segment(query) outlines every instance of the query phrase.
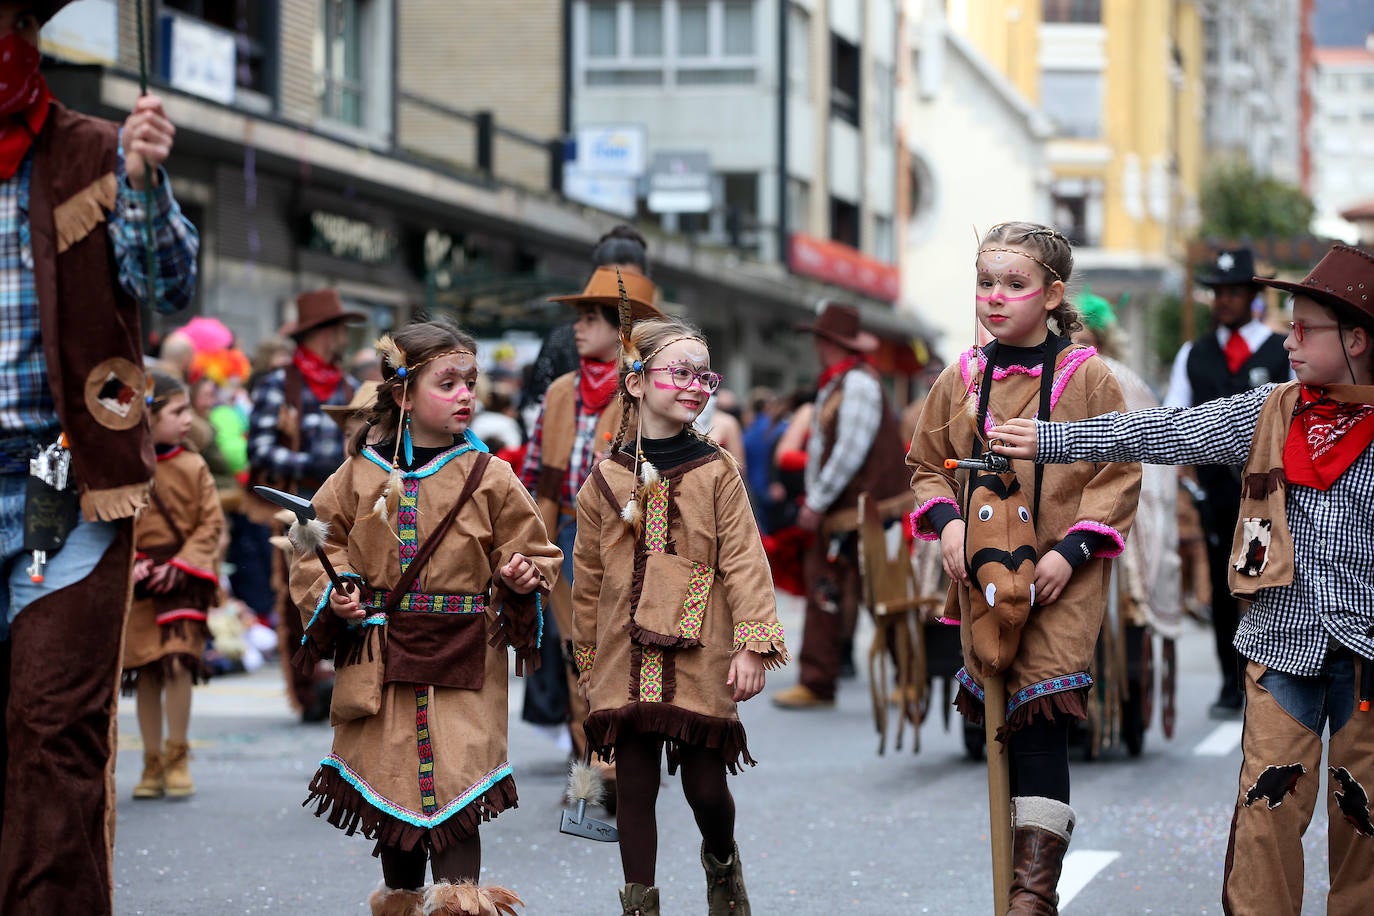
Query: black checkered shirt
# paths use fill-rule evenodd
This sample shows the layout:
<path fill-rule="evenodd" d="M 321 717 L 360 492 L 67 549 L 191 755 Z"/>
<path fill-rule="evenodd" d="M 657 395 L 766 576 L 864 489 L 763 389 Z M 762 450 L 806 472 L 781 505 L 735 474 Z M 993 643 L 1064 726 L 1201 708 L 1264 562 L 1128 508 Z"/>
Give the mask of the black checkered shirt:
<path fill-rule="evenodd" d="M 1312 676 L 1320 673 L 1332 640 L 1369 660 L 1374 654 L 1374 514 L 1369 507 L 1374 494 L 1374 449 L 1368 447 L 1327 491 L 1290 483 L 1287 490 L 1286 516 L 1295 550 L 1293 584 L 1261 590 L 1240 622 L 1233 644 L 1247 658 L 1288 674 Z M 1071 423 L 1037 423 L 1040 462 L 1103 461 L 1138 461 L 1155 464 L 1188 465 L 1210 463 L 1240 465 L 1247 459 L 1261 407 L 1276 385 L 1270 384 L 1231 398 L 1215 400 L 1192 408 L 1161 408 L 1108 415 Z"/>

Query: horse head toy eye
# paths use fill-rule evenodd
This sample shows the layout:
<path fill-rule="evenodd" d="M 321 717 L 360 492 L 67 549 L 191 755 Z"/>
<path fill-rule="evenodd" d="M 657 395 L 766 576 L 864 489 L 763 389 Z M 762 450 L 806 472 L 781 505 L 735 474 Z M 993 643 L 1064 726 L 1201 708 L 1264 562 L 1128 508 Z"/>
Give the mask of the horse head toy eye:
<path fill-rule="evenodd" d="M 1022 522 L 1030 522 L 1030 514 L 1026 507 L 1022 506 L 1018 510 L 1018 514 Z"/>
<path fill-rule="evenodd" d="M 983 505 L 978 511 L 978 515 L 979 519 L 986 522 L 992 518 L 993 514 L 993 508 L 989 505 Z"/>

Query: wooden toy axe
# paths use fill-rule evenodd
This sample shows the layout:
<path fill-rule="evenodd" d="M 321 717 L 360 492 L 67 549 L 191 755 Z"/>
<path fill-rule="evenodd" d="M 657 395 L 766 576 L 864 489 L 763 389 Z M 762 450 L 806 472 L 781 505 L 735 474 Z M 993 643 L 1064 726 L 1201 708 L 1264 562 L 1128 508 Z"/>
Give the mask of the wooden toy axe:
<path fill-rule="evenodd" d="M 295 495 L 264 486 L 253 486 L 254 492 L 266 501 L 292 512 L 296 517 L 296 521 L 290 527 L 288 534 L 292 542 L 301 553 L 313 551 L 335 588 L 346 594 L 352 593 L 355 589 L 355 584 L 338 576 L 323 547 L 328 533 L 328 526 L 319 519 L 311 502 Z"/>

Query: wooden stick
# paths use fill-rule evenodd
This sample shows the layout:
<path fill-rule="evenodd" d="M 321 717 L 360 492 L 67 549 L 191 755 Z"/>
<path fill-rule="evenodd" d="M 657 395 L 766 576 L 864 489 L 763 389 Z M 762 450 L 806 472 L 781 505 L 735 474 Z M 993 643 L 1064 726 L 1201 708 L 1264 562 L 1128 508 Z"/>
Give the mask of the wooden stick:
<path fill-rule="evenodd" d="M 1008 761 L 1005 745 L 996 738 L 1006 721 L 1006 688 L 1004 675 L 1000 674 L 984 677 L 984 700 L 991 850 L 995 915 L 1004 916 L 1008 911 L 1012 876 L 1012 840 L 1011 807 Z"/>

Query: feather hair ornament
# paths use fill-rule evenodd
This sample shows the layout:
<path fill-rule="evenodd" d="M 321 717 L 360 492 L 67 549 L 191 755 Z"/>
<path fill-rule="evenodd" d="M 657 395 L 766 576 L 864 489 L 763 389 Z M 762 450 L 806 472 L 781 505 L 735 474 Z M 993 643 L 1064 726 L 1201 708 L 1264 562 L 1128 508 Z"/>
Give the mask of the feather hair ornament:
<path fill-rule="evenodd" d="M 643 373 L 644 365 L 632 338 L 634 320 L 632 308 L 620 269 L 616 267 L 616 272 L 619 296 L 618 311 L 620 342 L 622 354 L 622 365 L 632 373 Z M 633 474 L 636 481 L 640 478 L 641 464 L 657 477 L 657 470 L 644 461 L 641 447 L 642 431 L 642 410 L 628 398 L 625 403 L 627 411 L 633 404 L 636 414 L 635 463 Z M 633 491 L 620 513 L 622 520 L 637 533 L 642 522 L 641 502 Z"/>
<path fill-rule="evenodd" d="M 389 526 L 390 517 L 396 511 L 402 486 L 402 474 L 399 464 L 399 456 L 407 411 L 402 405 L 399 415 L 390 472 L 368 518 L 376 517 Z M 375 341 L 374 346 L 386 365 L 391 367 L 395 377 L 401 379 L 402 391 L 400 402 L 404 406 L 407 399 L 410 372 L 407 368 L 407 355 L 388 333 Z"/>

